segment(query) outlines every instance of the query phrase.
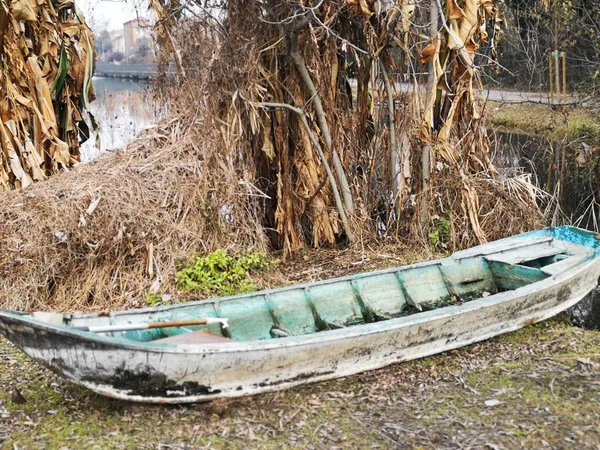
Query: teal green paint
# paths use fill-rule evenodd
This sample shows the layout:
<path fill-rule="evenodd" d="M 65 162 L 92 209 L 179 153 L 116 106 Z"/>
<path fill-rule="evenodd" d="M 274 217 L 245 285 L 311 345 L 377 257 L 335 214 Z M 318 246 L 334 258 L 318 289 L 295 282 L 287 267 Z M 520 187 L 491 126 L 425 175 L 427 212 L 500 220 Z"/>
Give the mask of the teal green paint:
<path fill-rule="evenodd" d="M 365 307 L 371 311 L 375 317 L 388 318 L 400 316 L 407 306 L 406 301 L 395 275 L 389 274 L 383 274 L 368 276 L 355 280 L 356 285 L 361 293 Z"/>
<path fill-rule="evenodd" d="M 274 325 L 268 306 L 263 295 L 248 299 L 241 298 L 218 303 L 221 315 L 229 319 L 229 332 L 234 340 L 243 341 L 259 340 L 271 338 L 270 330 Z"/>
<path fill-rule="evenodd" d="M 413 300 L 417 302 L 425 309 L 433 309 L 438 302 L 448 299 L 450 295 L 446 285 L 437 265 L 428 266 L 404 270 L 401 272 L 407 292 Z"/>
<path fill-rule="evenodd" d="M 281 328 L 292 335 L 298 335 L 307 334 L 319 331 L 316 325 L 312 311 L 304 293 L 301 289 L 293 291 L 274 293 L 270 294 L 270 302 L 272 306 L 274 315 Z"/>
<path fill-rule="evenodd" d="M 510 265 L 493 261 L 490 261 L 490 268 L 494 277 L 495 282 L 499 289 L 504 290 L 513 290 L 519 288 L 537 281 L 541 281 L 549 276 L 543 273 L 540 269 L 527 267 L 518 265 Z"/>
<path fill-rule="evenodd" d="M 587 247 L 594 248 L 598 254 L 600 247 L 600 240 L 598 240 L 598 235 L 589 231 L 569 226 L 564 226 L 560 227 L 550 228 L 540 231 L 543 231 L 557 239 L 571 242 L 575 244 Z"/>
<path fill-rule="evenodd" d="M 364 321 L 368 323 L 375 322 L 375 317 L 371 309 L 366 305 L 364 296 L 356 280 L 351 280 L 350 283 L 355 295 L 357 301 L 361 310 L 362 315 L 364 319 Z"/>
<path fill-rule="evenodd" d="M 458 296 L 463 299 L 467 300 L 475 293 L 487 292 L 494 295 L 498 290 L 494 278 L 488 266 L 486 259 L 482 257 L 474 257 L 459 260 L 454 264 L 443 264 L 444 269 Z"/>
<path fill-rule="evenodd" d="M 363 323 L 364 319 L 360 308 L 351 285 L 349 282 L 341 282 L 329 285 L 321 285 L 310 288 L 313 298 L 313 303 L 320 316 L 325 322 L 333 324 L 337 326 L 346 326 L 354 324 Z"/>

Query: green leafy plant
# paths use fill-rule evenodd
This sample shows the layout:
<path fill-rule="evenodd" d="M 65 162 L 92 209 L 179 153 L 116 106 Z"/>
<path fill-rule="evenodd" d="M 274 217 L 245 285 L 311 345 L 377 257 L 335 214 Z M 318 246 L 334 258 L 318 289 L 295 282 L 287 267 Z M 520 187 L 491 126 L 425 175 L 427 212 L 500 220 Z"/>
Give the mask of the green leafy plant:
<path fill-rule="evenodd" d="M 178 286 L 181 290 L 205 293 L 209 294 L 216 293 L 224 295 L 231 295 L 239 293 L 251 292 L 256 289 L 255 281 L 250 277 L 250 273 L 265 269 L 276 262 L 261 253 L 250 253 L 240 256 L 230 256 L 227 251 L 219 249 L 206 256 L 195 258 L 179 270 L 176 274 Z"/>
<path fill-rule="evenodd" d="M 448 220 L 443 217 L 433 217 L 433 228 L 429 235 L 429 241 L 431 246 L 435 247 L 439 247 L 446 248 L 446 244 L 449 242 L 450 238 L 451 225 L 449 220 Z"/>
<path fill-rule="evenodd" d="M 150 306 L 156 306 L 162 302 L 162 295 L 158 293 L 152 292 L 148 292 L 146 295 L 146 303 Z"/>

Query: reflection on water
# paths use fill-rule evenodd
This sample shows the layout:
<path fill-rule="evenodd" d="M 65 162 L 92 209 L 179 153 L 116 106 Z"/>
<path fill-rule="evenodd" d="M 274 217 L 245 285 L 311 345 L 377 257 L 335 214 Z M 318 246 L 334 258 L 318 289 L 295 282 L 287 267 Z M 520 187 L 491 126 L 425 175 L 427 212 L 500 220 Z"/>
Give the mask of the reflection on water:
<path fill-rule="evenodd" d="M 89 107 L 99 125 L 100 146 L 96 146 L 96 136 L 92 136 L 81 148 L 82 162 L 89 162 L 98 157 L 102 152 L 119 149 L 143 130 L 151 126 L 157 121 L 158 113 L 152 102 L 152 96 L 148 91 L 146 83 L 127 79 L 105 78 L 94 78 L 94 82 L 97 98 Z"/>
<path fill-rule="evenodd" d="M 542 186 L 545 181 L 545 175 L 547 171 L 547 163 L 549 147 L 547 141 L 542 138 L 525 134 L 499 131 L 495 131 L 493 135 L 493 160 L 496 165 L 500 167 L 521 169 L 526 172 L 533 174 Z"/>
<path fill-rule="evenodd" d="M 148 88 L 148 83 L 144 81 L 120 78 L 112 78 L 94 77 L 93 80 L 96 93 L 98 98 L 120 92 L 145 92 Z"/>

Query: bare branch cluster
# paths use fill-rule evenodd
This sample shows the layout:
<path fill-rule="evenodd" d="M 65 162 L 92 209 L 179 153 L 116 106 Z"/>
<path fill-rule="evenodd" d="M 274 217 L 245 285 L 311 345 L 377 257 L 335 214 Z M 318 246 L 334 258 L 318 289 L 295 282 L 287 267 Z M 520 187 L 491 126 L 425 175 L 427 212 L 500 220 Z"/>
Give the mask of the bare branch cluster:
<path fill-rule="evenodd" d="M 278 231 L 275 245 L 290 253 L 307 243 L 333 245 L 344 237 L 351 242 L 364 231 L 386 233 L 419 224 L 419 230 L 431 227 L 431 218 L 453 209 L 448 205 L 438 205 L 429 194 L 436 189 L 436 178 L 457 172 L 463 184 L 459 212 L 468 218 L 467 234 L 477 242 L 484 242 L 489 236 L 479 223 L 477 191 L 469 185 L 472 176 L 493 178 L 495 170 L 488 156 L 489 143 L 482 123 L 483 105 L 478 96 L 480 63 L 488 64 L 493 55 L 501 20 L 494 1 L 418 0 L 385 1 L 347 0 L 340 2 L 324 0 L 247 0 L 206 4 L 195 0 L 183 7 L 194 14 L 182 15 L 175 26 L 166 27 L 159 35 L 184 72 L 209 60 L 202 76 L 184 81 L 184 85 L 202 85 L 210 94 L 200 94 L 208 116 L 227 129 L 224 145 L 242 151 L 241 158 L 258 159 L 260 189 L 273 200 L 263 205 L 268 224 Z M 205 40 L 212 49 L 201 57 L 186 43 L 171 49 L 169 42 L 182 41 L 177 28 L 188 23 L 203 23 Z M 169 22 L 173 10 L 183 8 L 179 1 L 156 10 L 160 20 Z M 414 81 L 409 94 L 400 94 L 400 78 Z M 424 88 L 419 81 L 426 77 L 428 81 Z M 213 36 L 208 28 L 218 30 Z"/>

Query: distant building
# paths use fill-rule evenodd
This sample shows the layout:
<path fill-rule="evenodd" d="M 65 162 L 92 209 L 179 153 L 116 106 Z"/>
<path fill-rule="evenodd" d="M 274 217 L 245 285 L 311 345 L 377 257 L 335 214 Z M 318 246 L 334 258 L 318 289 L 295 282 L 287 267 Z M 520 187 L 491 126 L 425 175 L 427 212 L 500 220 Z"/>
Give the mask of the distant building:
<path fill-rule="evenodd" d="M 124 53 L 127 55 L 131 55 L 137 52 L 142 47 L 150 48 L 152 40 L 150 27 L 152 27 L 148 21 L 141 19 L 134 19 L 123 24 Z"/>
<path fill-rule="evenodd" d="M 124 34 L 122 30 L 115 30 L 110 33 L 110 35 L 112 42 L 112 51 L 115 52 L 125 53 L 125 49 Z"/>

